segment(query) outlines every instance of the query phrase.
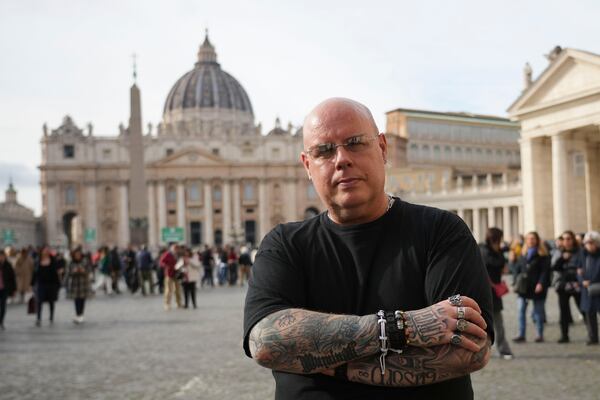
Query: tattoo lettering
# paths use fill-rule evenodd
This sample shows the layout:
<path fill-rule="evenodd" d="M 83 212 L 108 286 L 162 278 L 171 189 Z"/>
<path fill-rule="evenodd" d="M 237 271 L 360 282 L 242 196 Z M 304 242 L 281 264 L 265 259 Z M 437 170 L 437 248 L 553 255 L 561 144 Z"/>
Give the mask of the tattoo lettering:
<path fill-rule="evenodd" d="M 444 309 L 440 308 L 428 307 L 421 310 L 406 312 L 407 320 L 407 330 L 409 342 L 423 346 L 433 345 L 441 341 L 447 331 L 448 324 Z"/>
<path fill-rule="evenodd" d="M 445 345 L 423 348 L 409 347 L 401 354 L 389 354 L 386 360 L 386 373 L 382 376 L 378 358 L 372 356 L 348 363 L 348 379 L 351 381 L 370 385 L 399 387 L 404 386 L 417 386 L 435 383 L 465 375 L 483 368 L 489 359 L 490 348 L 491 344 L 488 340 L 477 354 L 464 349 L 449 345 Z"/>
<path fill-rule="evenodd" d="M 318 368 L 328 368 L 335 364 L 340 364 L 359 357 L 355 350 L 356 344 L 355 342 L 350 342 L 347 346 L 340 351 L 335 353 L 332 351 L 327 355 L 319 356 L 315 356 L 312 354 L 301 355 L 297 357 L 301 362 L 304 373 L 310 373 L 314 371 Z"/>

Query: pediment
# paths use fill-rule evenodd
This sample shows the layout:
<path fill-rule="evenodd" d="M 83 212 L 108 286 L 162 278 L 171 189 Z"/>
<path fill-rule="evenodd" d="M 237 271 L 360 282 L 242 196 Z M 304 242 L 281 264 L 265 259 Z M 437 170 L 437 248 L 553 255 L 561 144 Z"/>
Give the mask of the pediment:
<path fill-rule="evenodd" d="M 226 163 L 224 159 L 218 156 L 198 148 L 189 148 L 174 153 L 160 160 L 156 161 L 153 165 L 157 167 L 170 167 L 193 166 L 220 166 Z"/>
<path fill-rule="evenodd" d="M 532 84 L 511 106 L 508 111 L 512 116 L 573 100 L 600 91 L 600 55 L 570 49 L 566 49 Z"/>

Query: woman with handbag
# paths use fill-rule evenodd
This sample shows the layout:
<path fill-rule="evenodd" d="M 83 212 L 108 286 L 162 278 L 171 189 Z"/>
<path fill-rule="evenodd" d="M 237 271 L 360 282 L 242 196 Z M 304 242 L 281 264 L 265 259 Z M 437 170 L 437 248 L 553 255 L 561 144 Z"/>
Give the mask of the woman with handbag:
<path fill-rule="evenodd" d="M 582 257 L 582 267 L 581 274 L 583 290 L 582 291 L 581 302 L 582 310 L 586 312 L 587 318 L 588 338 L 587 345 L 598 345 L 599 341 L 598 332 L 597 314 L 600 313 L 600 233 L 593 231 L 589 231 L 584 237 L 583 241 L 584 245 L 584 249 Z"/>
<path fill-rule="evenodd" d="M 485 243 L 480 246 L 481 253 L 490 279 L 493 304 L 493 315 L 495 335 L 495 341 L 497 349 L 501 358 L 509 360 L 514 357 L 507 340 L 506 340 L 502 314 L 503 306 L 502 298 L 508 291 L 506 284 L 502 279 L 502 274 L 509 272 L 502 252 L 501 245 L 503 234 L 502 230 L 493 227 L 487 229 Z"/>
<path fill-rule="evenodd" d="M 569 343 L 569 326 L 573 320 L 570 307 L 570 300 L 572 296 L 579 310 L 580 304 L 581 290 L 577 275 L 578 261 L 580 248 L 575 238 L 575 234 L 571 231 L 566 231 L 560 236 L 561 244 L 552 255 L 552 270 L 555 271 L 556 277 L 553 284 L 557 293 L 558 297 L 560 317 L 559 317 L 561 332 L 561 336 L 557 343 Z"/>
<path fill-rule="evenodd" d="M 58 292 L 60 288 L 60 281 L 57 263 L 55 259 L 52 255 L 50 249 L 46 245 L 42 250 L 38 261 L 36 265 L 32 279 L 32 286 L 35 287 L 35 293 L 37 309 L 36 327 L 41 325 L 42 308 L 44 302 L 48 302 L 50 311 L 49 322 L 53 324 L 55 304 L 58 297 Z"/>
<path fill-rule="evenodd" d="M 535 339 L 536 344 L 544 341 L 545 302 L 550 281 L 550 258 L 547 250 L 544 244 L 541 240 L 537 232 L 533 231 L 527 234 L 525 238 L 525 245 L 516 266 L 515 290 L 518 295 L 518 321 L 519 327 L 518 336 L 512 340 L 517 343 L 526 342 L 526 311 L 530 299 L 533 303 L 533 317 L 536 327 L 537 335 Z"/>

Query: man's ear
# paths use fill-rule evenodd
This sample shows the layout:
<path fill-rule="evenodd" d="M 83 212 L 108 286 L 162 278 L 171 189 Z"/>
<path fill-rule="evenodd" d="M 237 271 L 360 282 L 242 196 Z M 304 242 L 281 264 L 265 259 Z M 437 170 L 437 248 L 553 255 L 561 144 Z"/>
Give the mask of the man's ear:
<path fill-rule="evenodd" d="M 300 160 L 304 167 L 307 173 L 309 181 L 310 180 L 312 180 L 309 169 L 310 161 L 306 154 L 303 151 L 300 156 Z"/>
<path fill-rule="evenodd" d="M 380 148 L 382 152 L 382 156 L 384 161 L 384 164 L 387 163 L 387 141 L 384 133 L 380 133 L 378 136 L 379 141 L 378 142 Z"/>

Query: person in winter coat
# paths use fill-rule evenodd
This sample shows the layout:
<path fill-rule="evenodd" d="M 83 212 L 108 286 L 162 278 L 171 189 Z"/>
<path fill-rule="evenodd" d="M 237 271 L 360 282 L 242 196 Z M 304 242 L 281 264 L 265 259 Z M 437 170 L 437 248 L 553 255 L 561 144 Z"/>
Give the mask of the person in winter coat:
<path fill-rule="evenodd" d="M 580 304 L 580 295 L 581 289 L 578 280 L 577 270 L 579 254 L 580 250 L 572 231 L 565 231 L 561 236 L 561 241 L 560 245 L 553 253 L 551 266 L 556 276 L 553 284 L 556 290 L 558 297 L 560 315 L 559 320 L 560 320 L 561 336 L 557 343 L 567 343 L 570 341 L 569 336 L 569 326 L 573 321 L 569 302 L 572 296 L 579 310 Z"/>
<path fill-rule="evenodd" d="M 527 234 L 525 238 L 525 245 L 522 251 L 522 255 L 516 264 L 515 273 L 516 289 L 518 296 L 518 336 L 512 340 L 517 343 L 526 341 L 526 312 L 529 301 L 532 300 L 533 304 L 533 317 L 536 327 L 537 335 L 534 342 L 540 343 L 544 341 L 545 302 L 550 281 L 550 259 L 548 251 L 539 236 L 537 232 L 532 231 Z"/>
<path fill-rule="evenodd" d="M 584 246 L 584 251 L 582 255 L 581 270 L 580 269 L 583 289 L 581 299 L 581 306 L 583 311 L 586 312 L 587 318 L 588 338 L 587 345 L 599 345 L 597 314 L 600 313 L 600 295 L 590 296 L 589 289 L 592 284 L 600 284 L 600 233 L 594 231 L 590 231 L 585 235 L 583 240 Z"/>
<path fill-rule="evenodd" d="M 67 297 L 74 300 L 75 309 L 76 315 L 73 321 L 74 323 L 79 324 L 83 322 L 83 318 L 86 299 L 90 297 L 91 292 L 90 283 L 91 266 L 87 259 L 83 257 L 82 251 L 78 248 L 73 251 L 71 256 L 71 260 L 66 269 L 65 282 L 65 286 L 67 290 Z"/>
<path fill-rule="evenodd" d="M 109 263 L 108 248 L 104 247 L 99 249 L 98 262 L 98 272 L 94 288 L 93 290 L 96 291 L 102 287 L 106 294 L 112 294 L 112 287 L 110 281 L 111 272 Z"/>
<path fill-rule="evenodd" d="M 197 308 L 196 301 L 196 285 L 200 275 L 200 263 L 194 256 L 190 249 L 186 249 L 182 257 L 178 261 L 175 267 L 176 270 L 181 270 L 183 273 L 183 279 L 182 284 L 184 292 L 184 308 L 188 308 L 189 300 L 191 297 L 192 304 L 194 309 Z"/>
<path fill-rule="evenodd" d="M 164 273 L 164 307 L 166 311 L 171 310 L 171 298 L 174 293 L 177 308 L 181 308 L 181 300 L 180 285 L 176 278 L 176 271 L 175 267 L 177 263 L 179 255 L 179 246 L 175 243 L 170 246 L 169 250 L 165 251 L 160 257 L 159 264 Z"/>
<path fill-rule="evenodd" d="M 48 247 L 44 247 L 41 253 L 32 278 L 32 285 L 35 289 L 35 294 L 37 309 L 36 327 L 41 325 L 42 308 L 44 302 L 48 302 L 50 311 L 49 321 L 53 324 L 54 316 L 54 304 L 58 297 L 58 292 L 60 288 L 60 282 L 59 273 L 56 260 L 52 255 Z"/>
<path fill-rule="evenodd" d="M 481 253 L 492 285 L 502 283 L 502 274 L 508 272 L 508 268 L 501 247 L 503 232 L 497 228 L 493 227 L 487 229 L 486 236 L 486 242 L 480 246 Z M 496 334 L 495 339 L 495 343 L 498 351 L 501 357 L 508 360 L 513 358 L 513 354 L 506 339 L 502 315 L 503 305 L 502 299 L 492 287 L 493 312 L 494 328 Z"/>
<path fill-rule="evenodd" d="M 7 299 L 13 296 L 16 290 L 16 285 L 15 274 L 12 266 L 8 260 L 4 251 L 0 249 L 0 330 L 5 330 L 4 321 L 6 310 Z"/>
<path fill-rule="evenodd" d="M 246 246 L 242 246 L 240 250 L 240 254 L 238 262 L 239 262 L 239 285 L 244 287 L 244 282 L 249 280 L 250 276 L 251 269 L 252 263 L 249 250 Z"/>
<path fill-rule="evenodd" d="M 19 302 L 24 304 L 25 296 L 31 288 L 31 281 L 33 273 L 34 267 L 34 261 L 25 247 L 20 251 L 15 263 L 14 268 L 15 272 L 17 287 L 17 293 L 19 296 Z"/>

